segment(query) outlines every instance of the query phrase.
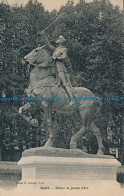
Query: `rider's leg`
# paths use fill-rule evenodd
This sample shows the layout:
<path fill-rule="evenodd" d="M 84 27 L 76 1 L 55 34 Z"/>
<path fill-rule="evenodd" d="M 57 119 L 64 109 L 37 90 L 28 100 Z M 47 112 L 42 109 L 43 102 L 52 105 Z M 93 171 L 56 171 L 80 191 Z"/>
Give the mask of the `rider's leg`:
<path fill-rule="evenodd" d="M 59 71 L 59 76 L 62 81 L 63 85 L 63 86 L 66 90 L 67 93 L 69 97 L 70 98 L 74 97 L 73 94 L 72 90 L 71 89 L 71 88 L 67 82 L 65 77 L 65 73 L 61 71 L 60 73 Z M 71 100 L 69 103 L 68 107 L 69 107 L 75 103 Z"/>
<path fill-rule="evenodd" d="M 59 76 L 62 81 L 63 85 L 63 86 L 66 90 L 69 97 L 72 98 L 73 96 L 72 90 L 71 89 L 67 83 L 64 72 L 60 71 L 62 72 L 59 72 Z"/>

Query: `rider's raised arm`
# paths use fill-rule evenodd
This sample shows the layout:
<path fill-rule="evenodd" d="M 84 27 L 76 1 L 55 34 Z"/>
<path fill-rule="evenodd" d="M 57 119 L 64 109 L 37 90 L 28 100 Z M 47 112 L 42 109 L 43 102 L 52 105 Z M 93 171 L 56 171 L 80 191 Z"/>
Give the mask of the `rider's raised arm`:
<path fill-rule="evenodd" d="M 45 31 L 41 31 L 41 33 L 39 34 L 41 34 L 44 41 L 46 45 L 49 49 L 53 51 L 54 50 L 56 49 L 50 44 L 50 43 L 45 33 Z"/>

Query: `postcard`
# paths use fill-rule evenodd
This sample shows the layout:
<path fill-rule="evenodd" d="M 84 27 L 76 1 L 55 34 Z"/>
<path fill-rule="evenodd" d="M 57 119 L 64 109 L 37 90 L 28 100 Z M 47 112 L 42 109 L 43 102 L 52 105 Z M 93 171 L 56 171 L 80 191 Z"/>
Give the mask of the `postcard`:
<path fill-rule="evenodd" d="M 122 196 L 124 192 L 124 94 L 123 90 L 124 84 L 123 44 L 124 22 L 123 0 L 25 0 L 10 0 L 6 1 L 0 1 L 0 47 L 1 56 L 0 65 L 0 117 L 1 121 L 0 126 L 0 196 L 29 195 L 83 195 L 88 196 L 92 195 Z"/>

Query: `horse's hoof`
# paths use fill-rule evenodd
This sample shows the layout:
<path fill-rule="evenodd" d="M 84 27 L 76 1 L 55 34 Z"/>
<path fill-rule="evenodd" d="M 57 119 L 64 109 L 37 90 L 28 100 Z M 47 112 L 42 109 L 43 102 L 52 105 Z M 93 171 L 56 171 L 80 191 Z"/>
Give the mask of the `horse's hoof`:
<path fill-rule="evenodd" d="M 70 149 L 77 149 L 77 143 L 75 142 L 71 142 L 70 145 Z"/>
<path fill-rule="evenodd" d="M 97 153 L 97 155 L 104 155 L 104 151 L 101 149 L 99 149 Z"/>
<path fill-rule="evenodd" d="M 39 127 L 39 124 L 37 119 L 32 119 L 32 121 L 31 119 L 29 123 L 33 126 L 37 128 Z"/>
<path fill-rule="evenodd" d="M 19 109 L 19 115 L 22 115 L 23 111 L 23 108 L 21 106 Z"/>
<path fill-rule="evenodd" d="M 51 139 L 47 139 L 49 140 L 45 143 L 44 148 L 53 147 L 53 143 Z"/>

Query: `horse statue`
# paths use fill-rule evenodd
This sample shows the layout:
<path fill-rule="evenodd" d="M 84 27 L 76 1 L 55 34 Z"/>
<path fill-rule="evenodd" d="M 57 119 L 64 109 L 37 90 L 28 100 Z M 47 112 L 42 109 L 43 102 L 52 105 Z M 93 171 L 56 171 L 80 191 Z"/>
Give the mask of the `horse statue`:
<path fill-rule="evenodd" d="M 81 119 L 81 129 L 75 134 L 71 137 L 70 144 L 70 149 L 77 149 L 77 141 L 81 134 L 86 130 L 91 130 L 94 134 L 98 142 L 98 150 L 97 154 L 102 155 L 104 148 L 101 137 L 99 128 L 96 125 L 94 121 L 94 114 L 95 114 L 99 104 L 97 101 L 94 101 L 95 96 L 89 89 L 82 87 L 72 87 L 73 95 L 74 93 L 74 98 L 78 100 L 72 106 L 68 107 L 70 101 L 67 99 L 67 95 L 65 90 L 61 84 L 58 85 L 55 75 L 56 70 L 55 65 L 53 61 L 49 52 L 44 45 L 35 49 L 28 54 L 22 59 L 22 63 L 27 63 L 29 67 L 33 66 L 30 75 L 30 80 L 29 85 L 25 92 L 28 98 L 35 99 L 35 101 L 30 101 L 26 103 L 26 104 L 19 108 L 19 115 L 24 119 L 31 125 L 36 127 L 40 127 L 39 123 L 37 119 L 32 117 L 32 115 L 27 115 L 26 111 L 30 112 L 31 111 L 35 112 L 39 106 L 43 109 L 46 118 L 47 126 L 47 131 L 49 131 L 49 137 L 47 141 L 43 147 L 54 147 L 53 145 L 54 137 L 54 133 L 52 129 L 52 124 L 51 115 L 54 110 L 60 113 L 68 113 L 66 114 L 74 113 L 78 109 Z M 88 100 L 84 100 L 88 98 Z"/>

